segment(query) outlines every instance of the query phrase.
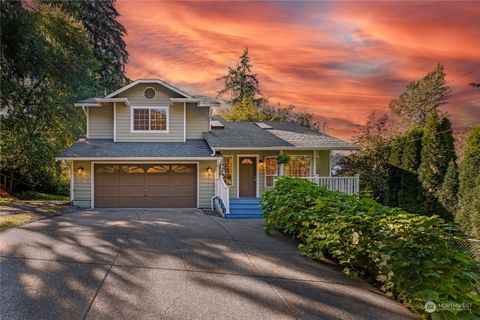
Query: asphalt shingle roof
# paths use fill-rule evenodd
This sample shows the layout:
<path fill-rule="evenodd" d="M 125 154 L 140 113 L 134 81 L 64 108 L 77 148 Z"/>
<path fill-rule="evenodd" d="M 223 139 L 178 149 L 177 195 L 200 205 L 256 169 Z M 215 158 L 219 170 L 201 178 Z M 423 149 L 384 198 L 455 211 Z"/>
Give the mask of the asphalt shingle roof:
<path fill-rule="evenodd" d="M 355 145 L 351 143 L 291 122 L 264 122 L 273 129 L 263 129 L 259 127 L 253 122 L 229 122 L 220 117 L 214 117 L 213 119 L 217 120 L 224 124 L 224 129 L 212 128 L 211 132 L 205 132 L 204 137 L 213 148 L 230 148 L 267 147 L 306 148 L 310 147 L 314 148 L 337 149 L 356 149 Z"/>
<path fill-rule="evenodd" d="M 69 148 L 58 155 L 58 158 L 107 158 L 138 157 L 138 158 L 151 157 L 211 157 L 212 151 L 204 139 L 192 139 L 185 142 L 113 142 L 113 140 L 101 139 L 95 139 L 85 140 L 83 139 L 78 141 Z"/>

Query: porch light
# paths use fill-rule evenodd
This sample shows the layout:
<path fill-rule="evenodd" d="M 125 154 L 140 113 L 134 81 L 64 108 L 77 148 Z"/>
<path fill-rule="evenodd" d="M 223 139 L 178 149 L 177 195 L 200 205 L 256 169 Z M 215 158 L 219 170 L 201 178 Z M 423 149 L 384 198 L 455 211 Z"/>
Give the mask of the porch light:
<path fill-rule="evenodd" d="M 264 162 L 263 164 L 263 160 L 259 160 L 259 165 L 262 166 L 263 166 Z"/>
<path fill-rule="evenodd" d="M 77 174 L 81 176 L 83 174 L 84 168 L 83 167 L 79 167 L 77 170 Z"/>
<path fill-rule="evenodd" d="M 207 169 L 207 174 L 210 176 L 212 173 L 212 168 L 209 166 Z"/>

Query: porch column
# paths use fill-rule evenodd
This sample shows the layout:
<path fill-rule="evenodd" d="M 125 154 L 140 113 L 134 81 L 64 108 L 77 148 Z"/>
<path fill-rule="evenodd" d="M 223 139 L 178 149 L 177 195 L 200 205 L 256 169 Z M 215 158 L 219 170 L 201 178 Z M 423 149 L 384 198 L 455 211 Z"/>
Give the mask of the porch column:
<path fill-rule="evenodd" d="M 317 151 L 315 150 L 313 150 L 313 174 L 311 175 L 316 176 L 317 174 Z"/>

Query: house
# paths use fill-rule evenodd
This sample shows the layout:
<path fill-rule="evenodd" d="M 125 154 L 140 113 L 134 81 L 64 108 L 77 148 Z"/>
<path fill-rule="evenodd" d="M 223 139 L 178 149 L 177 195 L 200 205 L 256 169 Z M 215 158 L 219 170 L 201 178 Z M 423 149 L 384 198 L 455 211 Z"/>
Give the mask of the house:
<path fill-rule="evenodd" d="M 220 106 L 217 100 L 202 96 L 193 96 L 163 81 L 155 79 L 144 79 L 135 81 L 103 97 L 93 98 L 77 102 L 75 106 L 83 109 L 87 119 L 86 139 L 81 139 L 59 155 L 56 160 L 70 161 L 73 167 L 71 179 L 71 199 L 74 205 L 93 208 L 146 208 L 181 207 L 210 208 L 215 204 L 222 207 L 224 214 L 258 214 L 258 198 L 266 190 L 273 187 L 276 176 L 283 174 L 320 180 L 330 176 L 330 154 L 332 150 L 351 150 L 356 148 L 350 143 L 289 122 L 229 122 L 212 114 L 212 109 Z M 291 160 L 285 167 L 277 165 L 278 154 L 291 155 Z"/>

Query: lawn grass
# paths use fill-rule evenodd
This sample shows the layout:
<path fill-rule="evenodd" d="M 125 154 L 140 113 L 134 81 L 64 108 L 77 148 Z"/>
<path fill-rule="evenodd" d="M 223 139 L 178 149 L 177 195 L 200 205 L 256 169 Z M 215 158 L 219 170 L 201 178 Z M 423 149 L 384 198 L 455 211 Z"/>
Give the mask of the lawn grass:
<path fill-rule="evenodd" d="M 63 195 L 58 195 L 45 193 L 35 192 L 35 194 L 34 195 L 32 191 L 28 191 L 18 194 L 18 198 L 22 200 L 39 200 L 68 201 L 70 197 Z"/>
<path fill-rule="evenodd" d="M 12 215 L 10 216 L 0 217 L 0 231 L 4 231 L 4 230 L 22 225 L 30 222 L 33 220 L 33 216 L 31 214 L 27 213 L 23 213 L 21 214 Z"/>

